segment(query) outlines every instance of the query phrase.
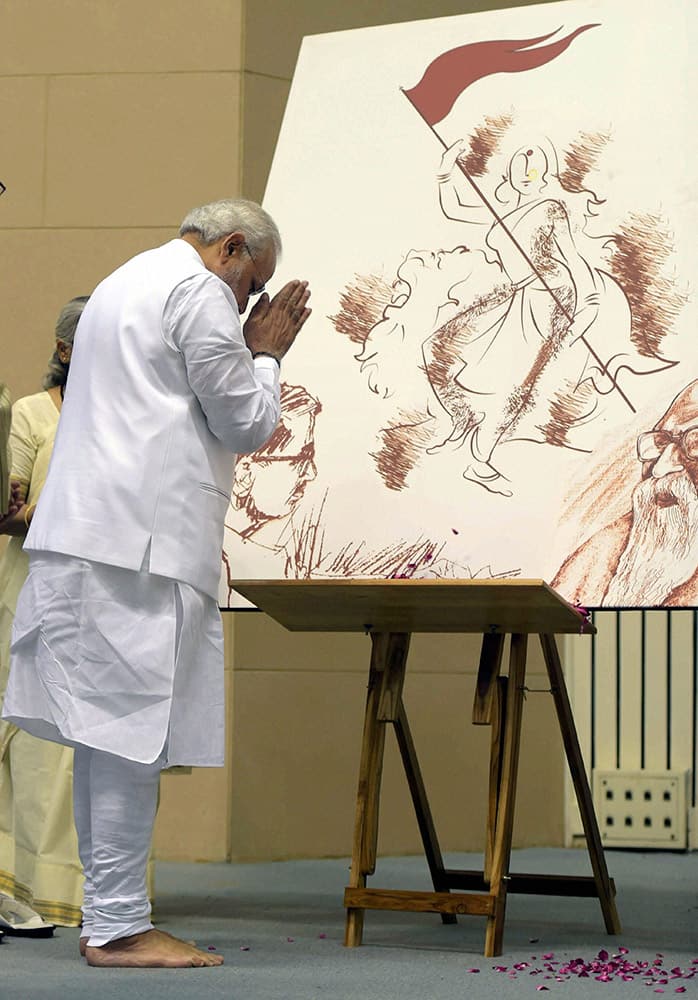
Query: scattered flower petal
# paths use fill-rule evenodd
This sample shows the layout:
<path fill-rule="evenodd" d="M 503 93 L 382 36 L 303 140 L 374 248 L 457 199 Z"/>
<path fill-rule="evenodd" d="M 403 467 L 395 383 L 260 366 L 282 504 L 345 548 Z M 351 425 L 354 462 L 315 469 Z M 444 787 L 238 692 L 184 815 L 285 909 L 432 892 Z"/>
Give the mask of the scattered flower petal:
<path fill-rule="evenodd" d="M 318 936 L 319 939 L 325 939 L 327 938 L 327 934 L 325 933 L 319 933 Z"/>
<path fill-rule="evenodd" d="M 240 946 L 240 950 L 243 951 L 248 951 L 250 950 L 250 946 L 246 945 L 242 945 L 244 946 Z"/>
<path fill-rule="evenodd" d="M 618 953 L 610 957 L 607 949 L 600 949 L 596 957 L 589 960 L 579 957 L 555 960 L 553 952 L 544 953 L 542 967 L 531 967 L 531 962 L 537 962 L 536 955 L 531 955 L 531 961 L 514 962 L 511 967 L 502 965 L 492 966 L 493 971 L 508 974 L 508 978 L 512 980 L 527 972 L 531 976 L 541 976 L 548 981 L 565 982 L 572 978 L 594 978 L 597 982 L 607 983 L 615 981 L 634 982 L 638 979 L 658 993 L 669 992 L 663 988 L 673 979 L 690 979 L 698 974 L 698 958 L 694 959 L 684 972 L 679 965 L 667 970 L 663 963 L 664 953 L 655 952 L 656 958 L 651 960 L 632 960 L 626 957 L 630 950 L 624 946 L 619 946 Z M 686 993 L 686 986 L 674 987 L 673 992 Z M 535 989 L 549 991 L 550 987 L 540 985 Z M 480 972 L 478 968 L 470 968 L 467 972 Z"/>
<path fill-rule="evenodd" d="M 216 950 L 215 946 L 209 945 L 208 947 L 207 945 L 207 950 L 211 951 L 215 951 Z"/>

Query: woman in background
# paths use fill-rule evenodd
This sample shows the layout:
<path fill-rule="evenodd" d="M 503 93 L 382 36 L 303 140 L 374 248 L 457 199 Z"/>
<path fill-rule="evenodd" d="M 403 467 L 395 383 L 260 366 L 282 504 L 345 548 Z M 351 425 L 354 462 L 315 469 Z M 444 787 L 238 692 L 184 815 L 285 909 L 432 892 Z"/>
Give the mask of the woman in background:
<path fill-rule="evenodd" d="M 0 719 L 0 929 L 8 933 L 50 937 L 55 925 L 76 926 L 80 925 L 83 880 L 72 813 L 72 749 L 33 737 Z M 8 679 L 11 629 L 18 595 L 27 573 L 28 559 L 22 547 L 47 472 L 67 379 L 75 331 L 88 296 L 74 298 L 61 310 L 56 327 L 56 348 L 43 381 L 43 391 L 20 399 L 13 405 L 10 437 L 11 481 L 21 506 L 0 520 L 0 533 L 11 536 L 0 562 L 0 708 Z"/>

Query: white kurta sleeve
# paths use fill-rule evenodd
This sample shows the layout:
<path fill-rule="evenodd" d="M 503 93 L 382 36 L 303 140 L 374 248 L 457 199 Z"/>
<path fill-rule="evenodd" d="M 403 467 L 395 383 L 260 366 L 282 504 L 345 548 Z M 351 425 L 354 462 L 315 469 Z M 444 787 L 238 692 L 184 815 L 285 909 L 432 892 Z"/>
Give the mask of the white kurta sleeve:
<path fill-rule="evenodd" d="M 163 333 L 168 344 L 182 354 L 186 368 L 188 381 L 201 406 L 210 430 L 232 453 L 253 452 L 265 443 L 277 425 L 280 413 L 279 367 L 272 358 L 253 359 L 243 337 L 239 315 L 232 295 L 214 274 L 194 276 L 180 284 L 170 295 L 163 314 Z"/>

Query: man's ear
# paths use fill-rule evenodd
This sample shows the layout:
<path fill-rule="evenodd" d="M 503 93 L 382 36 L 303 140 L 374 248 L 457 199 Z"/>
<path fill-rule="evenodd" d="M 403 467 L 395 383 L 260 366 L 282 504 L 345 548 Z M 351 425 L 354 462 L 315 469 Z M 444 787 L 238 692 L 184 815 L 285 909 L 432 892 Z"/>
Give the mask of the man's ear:
<path fill-rule="evenodd" d="M 222 253 L 224 257 L 231 257 L 240 248 L 245 245 L 246 240 L 244 234 L 240 232 L 234 232 L 225 237 L 222 243 Z"/>

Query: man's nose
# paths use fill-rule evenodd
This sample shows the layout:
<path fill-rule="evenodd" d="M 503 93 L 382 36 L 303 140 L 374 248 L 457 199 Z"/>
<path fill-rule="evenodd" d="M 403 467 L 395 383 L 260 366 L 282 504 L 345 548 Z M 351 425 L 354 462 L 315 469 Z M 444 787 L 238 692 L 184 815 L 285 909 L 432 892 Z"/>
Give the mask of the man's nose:
<path fill-rule="evenodd" d="M 676 443 L 669 443 L 665 447 L 651 469 L 651 475 L 657 479 L 672 473 L 682 471 L 685 467 L 681 451 Z"/>

